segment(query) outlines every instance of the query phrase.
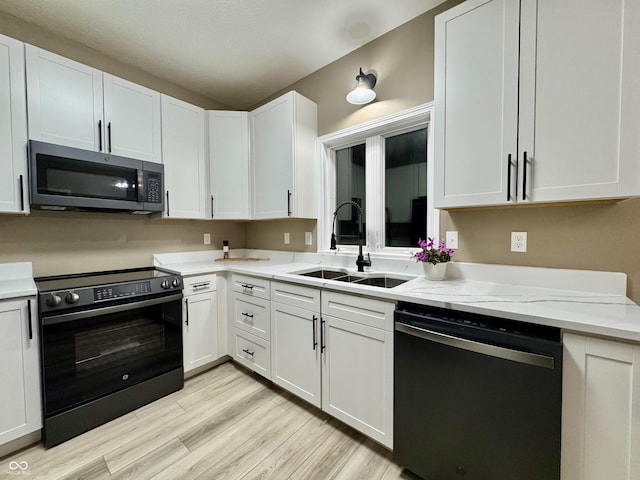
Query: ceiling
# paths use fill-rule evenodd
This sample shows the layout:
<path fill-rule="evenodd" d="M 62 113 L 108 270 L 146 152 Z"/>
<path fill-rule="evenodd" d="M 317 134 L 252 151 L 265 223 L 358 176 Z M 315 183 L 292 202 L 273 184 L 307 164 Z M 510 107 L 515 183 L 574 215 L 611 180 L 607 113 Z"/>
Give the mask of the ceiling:
<path fill-rule="evenodd" d="M 437 5 L 444 0 L 22 0 L 0 0 L 0 10 L 21 19 L 88 46 L 124 63 L 135 66 L 155 76 L 172 82 L 234 108 L 245 109 Z"/>

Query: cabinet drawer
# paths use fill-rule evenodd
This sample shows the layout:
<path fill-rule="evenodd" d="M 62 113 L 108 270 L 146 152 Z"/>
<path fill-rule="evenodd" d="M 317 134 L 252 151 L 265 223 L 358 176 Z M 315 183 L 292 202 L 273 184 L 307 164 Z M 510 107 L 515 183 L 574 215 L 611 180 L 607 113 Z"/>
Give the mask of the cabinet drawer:
<path fill-rule="evenodd" d="M 320 290 L 316 288 L 297 285 L 293 284 L 278 282 L 271 282 L 271 300 L 289 305 L 298 307 L 314 311 L 320 311 Z"/>
<path fill-rule="evenodd" d="M 216 291 L 216 282 L 217 278 L 215 274 L 209 275 L 201 275 L 189 277 L 184 277 L 184 295 L 189 295 L 214 291 Z"/>
<path fill-rule="evenodd" d="M 266 340 L 270 340 L 270 315 L 269 302 L 260 298 L 252 298 L 242 294 L 236 293 L 233 296 L 233 323 L 235 327 L 253 334 Z"/>
<path fill-rule="evenodd" d="M 260 374 L 266 378 L 271 380 L 270 347 L 270 342 L 244 331 L 239 329 L 235 329 L 234 342 L 234 352 L 233 357 L 236 361 Z"/>
<path fill-rule="evenodd" d="M 393 314 L 395 307 L 395 303 L 373 299 L 368 297 L 364 297 L 333 292 L 322 292 L 322 314 L 331 316 L 391 331 L 393 331 Z"/>
<path fill-rule="evenodd" d="M 232 291 L 259 298 L 270 300 L 270 281 L 268 280 L 242 275 L 234 274 L 232 277 Z"/>

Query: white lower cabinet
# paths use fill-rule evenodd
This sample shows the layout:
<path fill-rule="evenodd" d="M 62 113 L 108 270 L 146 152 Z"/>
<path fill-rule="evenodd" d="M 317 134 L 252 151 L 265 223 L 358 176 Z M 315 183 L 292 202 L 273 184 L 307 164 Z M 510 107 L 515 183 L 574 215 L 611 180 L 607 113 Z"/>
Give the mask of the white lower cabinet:
<path fill-rule="evenodd" d="M 563 337 L 564 348 L 563 367 L 562 459 L 561 480 L 634 480 L 640 478 L 640 345 L 607 340 L 574 334 L 565 333 Z"/>
<path fill-rule="evenodd" d="M 42 427 L 39 352 L 39 333 L 35 308 L 35 303 L 27 299 L 0 301 L 0 365 L 0 405 L 0 445 L 36 431 Z"/>
<path fill-rule="evenodd" d="M 270 281 L 259 278 L 236 274 L 232 274 L 231 279 L 229 307 L 230 315 L 230 335 L 229 344 L 230 354 L 236 361 L 266 378 L 271 380 L 271 334 L 270 311 Z"/>
<path fill-rule="evenodd" d="M 272 381 L 316 406 L 321 408 L 321 348 L 318 328 L 320 320 L 320 290 L 291 284 L 272 282 L 271 289 L 271 345 Z M 303 309 L 298 305 L 308 306 Z"/>
<path fill-rule="evenodd" d="M 202 275 L 204 276 L 188 277 L 184 279 L 183 319 L 183 361 L 185 373 L 219 359 L 218 348 L 219 339 L 218 330 L 218 308 L 216 285 L 216 275 Z"/>
<path fill-rule="evenodd" d="M 277 282 L 271 283 L 271 362 L 273 382 L 304 399 L 389 448 L 393 446 L 393 317 L 394 303 L 359 296 L 323 291 L 315 288 Z"/>

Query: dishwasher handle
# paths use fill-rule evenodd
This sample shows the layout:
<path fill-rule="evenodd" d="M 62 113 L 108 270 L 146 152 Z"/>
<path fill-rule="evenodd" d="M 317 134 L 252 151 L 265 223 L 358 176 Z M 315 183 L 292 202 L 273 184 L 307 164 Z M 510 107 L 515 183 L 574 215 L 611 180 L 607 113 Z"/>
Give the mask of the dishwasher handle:
<path fill-rule="evenodd" d="M 401 323 L 395 323 L 395 329 L 396 331 L 449 346 L 469 351 L 539 367 L 554 369 L 555 365 L 555 357 L 516 350 L 453 336 Z"/>

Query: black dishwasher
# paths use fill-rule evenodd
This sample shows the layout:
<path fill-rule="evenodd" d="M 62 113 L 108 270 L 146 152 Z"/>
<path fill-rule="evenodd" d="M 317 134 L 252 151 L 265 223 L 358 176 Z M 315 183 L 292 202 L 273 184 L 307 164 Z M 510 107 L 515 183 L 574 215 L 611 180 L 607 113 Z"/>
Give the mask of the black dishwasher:
<path fill-rule="evenodd" d="M 394 355 L 394 461 L 427 480 L 559 480 L 560 472 L 562 374 L 562 345 L 560 329 L 476 314 L 404 303 L 400 303 L 395 312 Z"/>

